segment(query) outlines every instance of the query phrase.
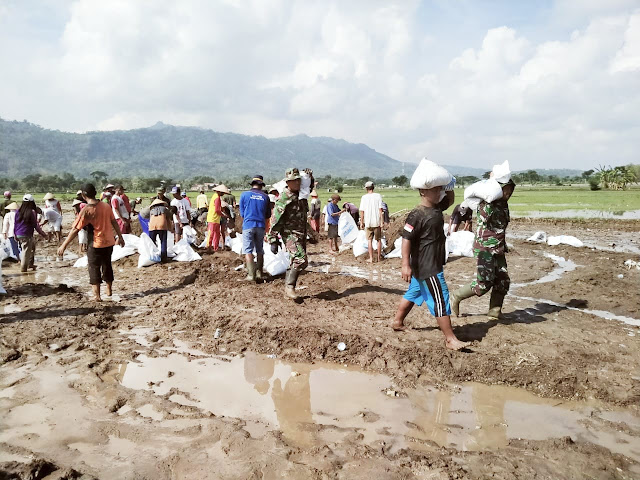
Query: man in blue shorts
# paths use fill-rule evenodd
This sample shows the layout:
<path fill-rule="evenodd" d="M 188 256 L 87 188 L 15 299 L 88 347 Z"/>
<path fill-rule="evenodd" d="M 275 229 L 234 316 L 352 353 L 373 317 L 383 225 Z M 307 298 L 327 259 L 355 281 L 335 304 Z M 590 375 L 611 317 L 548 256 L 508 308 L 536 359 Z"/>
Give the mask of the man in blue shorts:
<path fill-rule="evenodd" d="M 242 193 L 239 206 L 240 214 L 243 219 L 242 234 L 242 251 L 246 259 L 246 266 L 248 273 L 246 280 L 251 281 L 262 281 L 263 277 L 264 253 L 263 247 L 264 243 L 266 220 L 270 218 L 271 214 L 271 209 L 269 196 L 262 189 L 265 185 L 262 175 L 255 175 L 251 182 L 251 190 Z M 254 263 L 253 252 L 255 248 L 257 264 Z"/>
<path fill-rule="evenodd" d="M 405 331 L 404 319 L 411 310 L 414 304 L 419 306 L 425 301 L 432 315 L 436 317 L 438 324 L 445 337 L 445 344 L 448 349 L 457 350 L 466 347 L 468 343 L 459 341 L 452 330 L 450 317 L 449 292 L 444 278 L 443 267 L 446 258 L 445 249 L 446 237 L 443 230 L 444 222 L 443 212 L 454 202 L 454 191 L 443 192 L 442 185 L 427 189 L 419 189 L 421 202 L 408 216 L 402 232 L 402 279 L 411 283 L 399 306 L 392 327 L 396 331 Z"/>

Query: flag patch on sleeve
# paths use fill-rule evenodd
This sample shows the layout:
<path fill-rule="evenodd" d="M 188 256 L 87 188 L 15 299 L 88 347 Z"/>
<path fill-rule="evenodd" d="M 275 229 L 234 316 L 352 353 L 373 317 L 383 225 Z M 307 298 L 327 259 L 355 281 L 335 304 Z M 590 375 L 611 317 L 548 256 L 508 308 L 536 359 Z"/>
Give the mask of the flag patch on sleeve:
<path fill-rule="evenodd" d="M 414 227 L 411 225 L 407 223 L 404 226 L 404 230 L 410 233 L 413 231 Z"/>

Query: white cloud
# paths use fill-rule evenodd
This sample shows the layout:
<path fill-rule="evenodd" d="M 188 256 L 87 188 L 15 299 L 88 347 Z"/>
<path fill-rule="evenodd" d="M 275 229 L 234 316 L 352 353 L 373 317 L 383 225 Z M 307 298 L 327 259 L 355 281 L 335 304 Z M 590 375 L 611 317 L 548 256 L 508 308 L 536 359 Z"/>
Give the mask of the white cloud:
<path fill-rule="evenodd" d="M 18 36 L 23 26 L 37 31 L 39 24 L 16 4 L 0 10 L 0 22 L 15 28 L 0 31 L 0 68 L 7 73 L 0 78 L 0 115 L 6 118 L 26 118 L 47 127 L 70 130 L 123 129 L 153 125 L 156 121 L 278 137 L 298 133 L 334 136 L 365 143 L 402 161 L 416 161 L 425 155 L 443 163 L 487 167 L 495 160 L 509 158 L 516 168 L 571 166 L 580 168 L 604 162 L 613 164 L 637 161 L 637 140 L 640 136 L 640 12 L 635 1 L 557 0 L 551 21 L 572 25 L 563 34 L 544 39 L 545 25 L 485 27 L 482 38 L 451 39 L 424 25 L 424 5 L 414 1 L 321 0 L 299 1 L 232 0 L 213 2 L 198 0 L 138 2 L 77 0 L 55 18 L 64 18 L 63 26 L 42 41 Z M 431 56 L 435 52 L 447 62 L 433 62 Z"/>

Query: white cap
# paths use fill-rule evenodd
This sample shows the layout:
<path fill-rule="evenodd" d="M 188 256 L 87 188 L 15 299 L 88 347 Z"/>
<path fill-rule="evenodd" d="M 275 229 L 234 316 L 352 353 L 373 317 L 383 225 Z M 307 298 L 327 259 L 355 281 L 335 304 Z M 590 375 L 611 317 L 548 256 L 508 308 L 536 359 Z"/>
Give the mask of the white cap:
<path fill-rule="evenodd" d="M 364 186 L 366 188 L 370 188 L 374 187 L 374 183 L 371 181 L 367 181 Z"/>
<path fill-rule="evenodd" d="M 270 202 L 275 203 L 277 201 L 276 196 L 275 194 L 269 194 L 268 197 L 269 195 Z"/>
<path fill-rule="evenodd" d="M 34 199 L 33 195 L 29 194 L 25 194 L 23 197 L 23 201 L 28 202 L 33 202 L 34 200 Z"/>

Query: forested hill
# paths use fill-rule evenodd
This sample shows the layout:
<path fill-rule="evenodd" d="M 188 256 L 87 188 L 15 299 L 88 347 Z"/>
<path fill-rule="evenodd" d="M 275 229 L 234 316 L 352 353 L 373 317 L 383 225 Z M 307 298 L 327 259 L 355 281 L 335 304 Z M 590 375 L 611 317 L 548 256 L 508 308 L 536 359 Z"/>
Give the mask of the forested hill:
<path fill-rule="evenodd" d="M 229 178 L 260 173 L 269 177 L 281 177 L 286 167 L 312 168 L 319 173 L 350 177 L 368 176 L 389 178 L 403 172 L 401 163 L 362 144 L 354 144 L 343 140 L 324 137 L 309 137 L 305 135 L 271 139 L 259 136 L 249 136 L 231 133 L 222 133 L 195 127 L 174 127 L 160 122 L 152 127 L 125 131 L 91 132 L 80 134 L 48 130 L 27 122 L 7 121 L 0 119 L 0 176 L 19 178 L 31 173 L 54 174 L 68 172 L 81 178 L 89 177 L 90 172 L 98 170 L 106 172 L 113 177 L 156 176 L 165 174 L 173 178 L 191 178 L 197 175 L 223 176 Z"/>

